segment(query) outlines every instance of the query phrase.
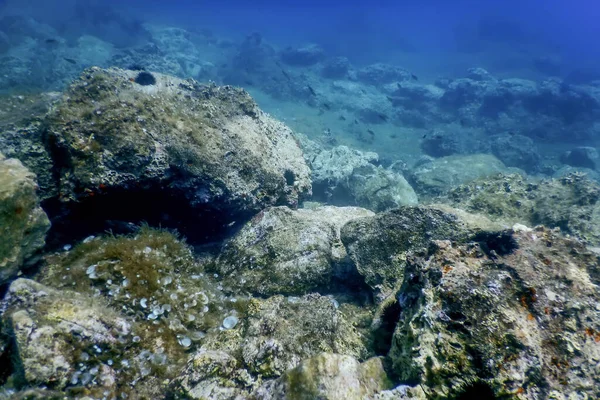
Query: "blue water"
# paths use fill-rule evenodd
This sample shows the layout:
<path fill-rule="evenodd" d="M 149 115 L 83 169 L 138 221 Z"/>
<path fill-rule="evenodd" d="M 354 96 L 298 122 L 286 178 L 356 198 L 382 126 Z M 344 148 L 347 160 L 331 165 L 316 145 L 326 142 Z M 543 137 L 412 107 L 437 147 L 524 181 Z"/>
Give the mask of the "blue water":
<path fill-rule="evenodd" d="M 574 146 L 596 146 L 600 134 L 597 122 L 600 101 L 594 81 L 600 80 L 599 3 L 589 0 L 566 2 L 560 0 L 484 1 L 283 1 L 161 1 L 157 0 L 99 1 L 4 0 L 0 8 L 0 94 L 64 89 L 86 66 L 127 67 L 137 63 L 155 71 L 205 81 L 242 86 L 253 95 L 261 107 L 300 132 L 316 140 L 325 132 L 333 132 L 334 143 L 377 152 L 382 156 L 415 162 L 423 153 L 422 139 L 436 129 L 449 130 L 462 143 L 475 136 L 480 141 L 498 134 L 530 138 L 541 159 L 536 168 L 503 159 L 509 165 L 549 176 L 561 167 L 562 152 Z M 451 93 L 438 105 L 421 100 L 399 99 L 392 82 L 376 86 L 357 80 L 353 74 L 339 78 L 323 77 L 320 68 L 335 57 L 346 57 L 352 72 L 377 62 L 405 69 L 424 90 L 447 91 L 440 81 L 467 77 L 469 68 L 484 68 L 496 79 L 528 79 L 519 83 L 549 93 L 559 91 L 546 98 L 532 95 L 523 100 L 515 88 L 499 88 L 499 95 L 476 100 L 473 107 L 481 107 L 474 117 L 458 92 Z M 311 44 L 321 47 L 324 59 L 310 65 L 281 65 L 282 53 L 287 47 L 296 49 Z M 383 120 L 368 120 L 372 109 L 384 110 Z M 370 104 L 351 104 L 351 100 L 360 98 Z M 432 106 L 440 108 L 430 116 L 424 116 Z M 555 89 L 544 89 L 549 77 Z M 361 129 L 347 124 L 356 119 Z M 490 150 L 472 147 L 468 152 Z M 318 95 L 311 96 L 309 87 Z"/>

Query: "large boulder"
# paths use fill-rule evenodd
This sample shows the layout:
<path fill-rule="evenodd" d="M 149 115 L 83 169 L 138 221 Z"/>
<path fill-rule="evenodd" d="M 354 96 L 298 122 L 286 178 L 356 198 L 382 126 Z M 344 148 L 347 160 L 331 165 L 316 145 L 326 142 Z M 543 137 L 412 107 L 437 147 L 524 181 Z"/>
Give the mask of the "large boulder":
<path fill-rule="evenodd" d="M 388 64 L 376 63 L 362 68 L 357 71 L 357 79 L 364 83 L 374 85 L 382 85 L 393 82 L 400 82 L 409 81 L 414 79 L 414 75 L 402 68 Z"/>
<path fill-rule="evenodd" d="M 40 250 L 44 247 L 46 234 L 50 226 L 48 218 L 40 206 L 36 192 L 37 186 L 34 174 L 29 171 L 21 162 L 15 159 L 6 159 L 0 152 L 0 235 L 2 239 L 0 243 L 0 285 L 15 277 L 21 269 L 31 266 L 39 260 Z"/>
<path fill-rule="evenodd" d="M 70 291 L 59 291 L 27 279 L 18 279 L 11 284 L 4 305 L 7 309 L 2 322 L 14 339 L 14 348 L 13 371 L 16 376 L 28 385 L 43 386 L 62 391 L 69 387 L 86 387 L 92 393 L 99 394 L 103 392 L 115 394 L 120 390 L 118 379 L 124 375 L 142 377 L 142 360 L 135 356 L 141 351 L 132 339 L 135 334 L 132 320 L 119 315 L 102 304 L 89 298 Z"/>
<path fill-rule="evenodd" d="M 354 207 L 336 207 L 328 206 L 314 209 L 306 209 L 292 210 L 286 207 L 275 207 L 264 210 L 247 223 L 236 235 L 226 242 L 215 264 L 215 271 L 223 276 L 228 286 L 261 295 L 286 294 L 305 294 L 331 285 L 334 280 L 347 280 L 350 275 L 346 251 L 340 240 L 340 228 L 348 222 L 357 218 L 374 215 L 371 211 Z"/>
<path fill-rule="evenodd" d="M 245 91 L 227 86 L 202 85 L 192 80 L 184 80 L 159 74 L 111 69 L 90 68 L 69 87 L 62 101 L 48 117 L 46 135 L 60 178 L 60 197 L 63 202 L 82 206 L 93 201 L 95 216 L 117 211 L 118 206 L 102 200 L 110 198 L 131 214 L 144 207 L 145 198 L 151 197 L 157 203 L 165 199 L 172 202 L 168 211 L 187 210 L 196 217 L 208 213 L 213 220 L 226 223 L 251 215 L 268 206 L 278 204 L 294 205 L 311 190 L 309 171 L 293 133 L 286 126 L 264 114 Z M 132 192 L 139 195 L 133 201 Z M 120 202 L 114 201 L 118 194 Z"/>
<path fill-rule="evenodd" d="M 520 168 L 528 172 L 534 172 L 540 169 L 541 158 L 532 139 L 528 137 L 520 135 L 503 134 L 490 137 L 492 153 L 507 166 Z"/>
<path fill-rule="evenodd" d="M 298 48 L 288 47 L 281 51 L 280 56 L 281 60 L 288 65 L 305 67 L 313 65 L 321 61 L 325 58 L 325 52 L 320 46 L 313 44 Z"/>
<path fill-rule="evenodd" d="M 496 176 L 477 180 L 467 184 L 458 186 L 449 192 L 447 199 L 453 206 L 474 213 L 482 214 L 497 222 L 506 226 L 511 226 L 516 223 L 532 226 L 541 224 L 553 228 L 559 228 L 565 233 L 587 240 L 591 245 L 598 246 L 600 242 L 600 185 L 582 173 L 576 172 L 559 178 L 537 182 L 528 181 L 518 174 Z"/>
<path fill-rule="evenodd" d="M 376 211 L 381 211 L 407 205 L 415 205 L 419 202 L 416 193 L 401 173 L 378 165 L 378 154 L 371 152 L 362 152 L 351 149 L 346 146 L 338 146 L 330 150 L 324 150 L 314 156 L 311 165 L 313 172 L 313 181 L 315 198 L 336 205 L 355 205 Z"/>
<path fill-rule="evenodd" d="M 266 300 L 252 299 L 247 302 L 245 318 L 234 325 L 221 330 L 209 333 L 202 341 L 202 346 L 172 384 L 172 392 L 183 399 L 197 399 L 210 398 L 221 399 L 248 398 L 250 392 L 269 379 L 276 379 L 297 366 L 304 360 L 318 355 L 323 352 L 335 353 L 346 358 L 364 360 L 368 355 L 365 338 L 355 329 L 354 316 L 356 312 L 354 308 L 345 311 L 332 297 L 312 294 L 301 297 L 292 297 L 274 296 Z"/>
<path fill-rule="evenodd" d="M 390 387 L 390 381 L 384 369 L 382 359 L 378 358 L 373 358 L 361 363 L 352 357 L 326 353 L 323 353 L 304 361 L 294 369 L 287 371 L 285 375 L 278 379 L 267 383 L 253 393 L 254 398 L 269 400 L 288 400 L 312 399 L 333 400 L 337 399 L 360 400 Z"/>
<path fill-rule="evenodd" d="M 510 171 L 503 163 L 494 156 L 489 154 L 474 154 L 472 155 L 456 155 L 439 158 L 434 160 L 430 160 L 418 166 L 413 170 L 411 178 L 415 188 L 420 194 L 429 195 L 436 195 L 441 194 L 456 186 L 472 181 L 478 178 L 487 177 Z"/>
<path fill-rule="evenodd" d="M 464 224 L 455 216 L 436 209 L 424 207 L 403 207 L 370 217 L 363 218 L 351 221 L 342 228 L 342 240 L 359 273 L 367 284 L 372 290 L 377 300 L 382 301 L 394 291 L 402 282 L 404 278 L 404 269 L 409 255 L 427 247 L 432 239 L 458 239 L 465 236 L 466 230 Z"/>
<path fill-rule="evenodd" d="M 38 187 L 38 195 L 42 201 L 57 195 L 57 185 L 56 178 L 53 172 L 53 160 L 44 143 L 42 128 L 45 115 L 60 98 L 61 94 L 56 92 L 48 93 L 0 97 L 0 151 L 8 158 L 15 158 L 22 162 L 27 168 L 35 174 Z"/>
<path fill-rule="evenodd" d="M 393 370 L 402 382 L 418 382 L 429 398 L 566 398 L 573 396 L 595 398 L 599 396 L 600 378 L 598 371 L 600 328 L 600 316 L 598 312 L 600 267 L 597 255 L 587 250 L 583 243 L 544 228 L 533 230 L 521 226 L 517 232 L 509 231 L 480 235 L 475 243 L 459 244 L 444 240 L 435 242 L 427 254 L 408 259 L 404 274 L 404 283 L 397 295 L 400 311 L 390 353 Z"/>

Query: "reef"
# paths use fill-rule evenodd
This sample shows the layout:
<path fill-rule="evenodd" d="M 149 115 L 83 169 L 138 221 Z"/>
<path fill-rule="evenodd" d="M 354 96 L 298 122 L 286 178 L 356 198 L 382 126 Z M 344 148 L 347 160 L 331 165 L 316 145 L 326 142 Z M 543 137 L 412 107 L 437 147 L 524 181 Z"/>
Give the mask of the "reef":
<path fill-rule="evenodd" d="M 575 137 L 587 131 L 596 112 L 596 93 L 586 85 L 563 87 L 553 80 L 542 82 L 498 78 L 480 68 L 467 71 L 466 77 L 425 84 L 409 71 L 382 63 L 355 69 L 346 58 L 331 58 L 317 46 L 277 49 L 256 33 L 237 43 L 225 43 L 205 33 L 165 28 L 148 28 L 154 42 L 121 52 L 112 61 L 123 66 L 143 65 L 145 69 L 87 68 L 61 93 L 0 98 L 0 294 L 0 398 L 151 399 L 454 399 L 475 398 L 558 399 L 598 397 L 600 245 L 596 148 L 575 144 L 549 159 L 532 128 L 546 126 L 545 137 L 554 137 L 569 125 Z M 239 84 L 249 80 L 271 97 L 302 102 L 330 117 L 356 139 L 339 142 L 333 129 L 311 126 L 312 134 L 303 135 L 264 111 L 244 89 L 176 77 L 165 73 L 215 77 Z M 207 43 L 232 57 L 227 67 L 196 63 L 200 48 Z M 406 152 L 369 151 L 386 137 L 402 143 Z M 446 127 L 423 128 L 433 121 Z"/>

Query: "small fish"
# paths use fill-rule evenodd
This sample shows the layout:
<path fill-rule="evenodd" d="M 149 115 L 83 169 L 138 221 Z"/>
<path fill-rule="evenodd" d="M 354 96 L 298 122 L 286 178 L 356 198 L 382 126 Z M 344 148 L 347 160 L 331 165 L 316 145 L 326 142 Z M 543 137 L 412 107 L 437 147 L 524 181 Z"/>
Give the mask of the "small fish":
<path fill-rule="evenodd" d="M 386 96 L 388 100 L 392 103 L 394 103 L 394 99 L 390 96 Z"/>
<path fill-rule="evenodd" d="M 370 135 L 374 137 L 375 136 L 375 132 L 373 130 L 369 129 L 367 131 Z"/>
<path fill-rule="evenodd" d="M 51 38 L 45 40 L 45 43 L 50 44 L 57 44 L 58 42 L 58 40 Z"/>
<path fill-rule="evenodd" d="M 388 121 L 388 117 L 386 115 L 379 113 L 378 116 L 382 121 L 386 122 Z"/>
<path fill-rule="evenodd" d="M 391 133 L 390 138 L 395 139 L 399 136 L 396 134 L 392 134 Z"/>
<path fill-rule="evenodd" d="M 360 124 L 359 123 L 359 122 L 356 118 L 354 121 L 355 126 L 356 125 Z"/>
<path fill-rule="evenodd" d="M 64 60 L 72 64 L 77 64 L 77 61 L 71 58 L 69 58 L 63 57 Z"/>
<path fill-rule="evenodd" d="M 332 108 L 329 106 L 330 105 L 326 103 L 322 103 L 323 108 L 327 109 L 325 110 L 329 110 Z"/>
<path fill-rule="evenodd" d="M 418 81 L 418 77 L 414 74 L 411 74 L 411 78 L 415 81 Z"/>
<path fill-rule="evenodd" d="M 342 115 L 340 115 L 339 118 L 339 120 L 344 121 L 346 121 L 346 118 Z"/>
<path fill-rule="evenodd" d="M 424 134 L 422 137 L 422 139 L 425 139 L 427 136 L 427 134 Z"/>
<path fill-rule="evenodd" d="M 460 119 L 460 122 L 459 120 L 460 125 L 464 127 L 465 125 L 466 127 L 466 121 L 464 119 Z"/>
<path fill-rule="evenodd" d="M 312 96 L 316 96 L 317 95 L 314 89 L 309 85 L 307 85 L 307 87 Z"/>
<path fill-rule="evenodd" d="M 397 87 L 398 89 L 402 89 L 402 85 L 398 82 L 397 83 Z"/>

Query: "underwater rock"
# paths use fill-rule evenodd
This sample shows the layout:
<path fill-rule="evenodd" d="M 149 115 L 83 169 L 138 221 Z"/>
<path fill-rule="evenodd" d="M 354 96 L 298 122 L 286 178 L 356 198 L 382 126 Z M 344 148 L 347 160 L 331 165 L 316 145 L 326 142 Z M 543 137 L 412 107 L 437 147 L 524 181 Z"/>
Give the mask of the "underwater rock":
<path fill-rule="evenodd" d="M 347 184 L 349 193 L 357 205 L 370 209 L 377 212 L 388 210 L 401 206 L 414 205 L 418 204 L 418 198 L 414 190 L 401 173 L 388 168 L 387 170 L 381 166 L 375 166 L 370 164 L 354 169 Z"/>
<path fill-rule="evenodd" d="M 233 237 L 226 242 L 215 264 L 215 269 L 224 279 L 227 286 L 259 295 L 290 294 L 302 295 L 322 288 L 328 288 L 334 279 L 343 281 L 351 278 L 345 249 L 340 240 L 339 233 L 342 226 L 353 219 L 374 215 L 371 211 L 354 207 L 345 207 L 341 208 L 328 206 L 314 209 L 304 209 L 292 210 L 286 207 L 268 208 L 258 214 Z"/>
<path fill-rule="evenodd" d="M 285 63 L 292 66 L 300 66 L 305 67 L 314 65 L 321 61 L 325 58 L 325 52 L 320 46 L 314 44 L 298 48 L 288 47 L 280 52 L 280 58 Z"/>
<path fill-rule="evenodd" d="M 361 82 L 373 85 L 382 85 L 393 82 L 401 82 L 413 80 L 413 77 L 411 73 L 402 68 L 392 65 L 380 63 L 376 63 L 362 68 L 357 71 L 357 79 Z"/>
<path fill-rule="evenodd" d="M 490 137 L 492 153 L 507 166 L 520 168 L 528 172 L 534 172 L 540 168 L 541 158 L 532 139 L 526 136 L 518 135 L 503 134 Z"/>
<path fill-rule="evenodd" d="M 496 78 L 491 75 L 488 71 L 482 68 L 478 67 L 476 68 L 471 68 L 467 70 L 467 78 L 472 80 L 481 82 L 486 81 L 496 81 Z"/>
<path fill-rule="evenodd" d="M 351 221 L 342 228 L 341 237 L 350 257 L 354 263 L 358 271 L 375 295 L 377 301 L 381 302 L 399 286 L 404 278 L 404 270 L 408 255 L 427 248 L 431 240 L 446 239 L 455 240 L 466 237 L 467 229 L 463 223 L 455 216 L 433 208 L 425 207 L 402 207 L 372 216 Z"/>
<path fill-rule="evenodd" d="M 38 186 L 37 194 L 42 201 L 57 195 L 57 183 L 53 171 L 53 161 L 45 145 L 43 135 L 43 121 L 46 114 L 49 110 L 60 98 L 60 93 L 51 92 L 41 94 L 4 97 L 0 99 L 0 151 L 8 158 L 15 158 L 22 162 L 24 166 L 35 173 Z"/>
<path fill-rule="evenodd" d="M 125 345 L 121 343 L 127 336 L 126 342 L 131 342 L 132 321 L 118 315 L 101 304 L 76 293 L 59 291 L 27 279 L 19 279 L 11 283 L 4 306 L 8 308 L 3 317 L 3 323 L 7 324 L 14 337 L 14 372 L 30 385 L 49 386 L 58 390 L 63 390 L 68 386 L 87 386 L 99 393 L 105 391 L 117 393 L 114 368 L 120 365 L 106 362 L 111 357 L 126 357 Z"/>
<path fill-rule="evenodd" d="M 287 370 L 295 367 L 303 360 L 325 351 L 354 357 L 363 360 L 367 355 L 366 338 L 355 328 L 353 310 L 346 311 L 333 297 L 310 294 L 302 297 L 291 297 L 275 296 L 265 300 L 252 299 L 248 307 L 247 325 L 240 348 L 244 362 L 250 372 L 265 377 L 278 377 Z"/>
<path fill-rule="evenodd" d="M 36 193 L 37 187 L 35 175 L 28 170 L 21 162 L 15 159 L 7 159 L 0 152 L 0 238 L 0 285 L 17 276 L 21 269 L 32 266 L 39 260 L 40 252 L 45 244 L 46 234 L 50 227 L 50 223 L 46 214 L 39 205 L 39 200 Z"/>
<path fill-rule="evenodd" d="M 485 177 L 517 170 L 508 168 L 499 160 L 495 156 L 488 154 L 474 154 L 472 155 L 456 155 L 434 159 L 413 169 L 411 176 L 411 181 L 419 195 L 435 195 L 443 193 L 454 187 L 481 177 Z"/>
<path fill-rule="evenodd" d="M 288 370 L 296 367 L 301 361 L 324 352 L 328 352 L 353 357 L 362 361 L 371 355 L 366 345 L 368 339 L 356 329 L 357 314 L 363 313 L 356 307 L 338 304 L 334 297 L 311 294 L 300 297 L 275 296 L 267 299 L 251 299 L 246 302 L 244 322 L 233 329 L 209 332 L 204 339 L 195 359 L 190 360 L 187 366 L 175 381 L 175 386 L 180 393 L 198 392 L 206 388 L 216 392 L 228 387 L 230 392 L 246 392 L 265 380 L 278 378 Z"/>
<path fill-rule="evenodd" d="M 383 367 L 383 361 L 379 358 L 373 358 L 361 363 L 352 357 L 335 354 L 323 353 L 304 361 L 295 368 L 287 372 L 280 378 L 265 384 L 253 393 L 253 398 L 268 400 L 309 399 L 335 400 L 337 399 L 362 400 L 371 395 L 390 387 L 390 381 Z"/>
<path fill-rule="evenodd" d="M 461 153 L 462 142 L 460 137 L 455 132 L 435 131 L 423 138 L 420 145 L 421 149 L 426 155 L 437 158 L 451 155 Z"/>
<path fill-rule="evenodd" d="M 579 171 L 556 179 L 546 180 L 539 182 L 529 182 L 519 175 L 502 175 L 476 180 L 468 184 L 456 187 L 448 193 L 448 198 L 453 206 L 474 213 L 480 213 L 508 227 L 516 223 L 533 226 L 542 224 L 551 228 L 560 228 L 563 232 L 584 239 L 596 247 L 600 243 L 600 184 Z"/>
<path fill-rule="evenodd" d="M 600 157 L 596 148 L 587 146 L 581 146 L 572 149 L 564 153 L 561 157 L 561 162 L 570 166 L 577 167 L 581 167 L 590 169 L 595 170 L 597 169 Z"/>
<path fill-rule="evenodd" d="M 414 387 L 405 385 L 401 385 L 391 390 L 385 390 L 365 398 L 364 400 L 427 400 L 429 399 L 426 395 L 421 386 L 416 386 Z"/>
<path fill-rule="evenodd" d="M 171 398 L 176 399 L 199 399 L 230 400 L 248 398 L 250 390 L 253 386 L 255 381 L 234 357 L 223 351 L 200 349 L 193 356 L 180 376 L 172 382 L 169 389 Z"/>
<path fill-rule="evenodd" d="M 597 255 L 589 252 L 581 242 L 566 238 L 545 228 L 483 234 L 473 243 L 459 244 L 444 240 L 437 241 L 427 254 L 409 257 L 404 274 L 404 283 L 396 296 L 402 307 L 389 356 L 394 370 L 401 382 L 419 382 L 428 398 L 565 398 L 575 394 L 589 398 L 598 397 L 600 384 L 597 366 L 600 355 L 600 316 L 597 305 L 600 268 Z"/>
<path fill-rule="evenodd" d="M 326 78 L 331 79 L 342 79 L 347 78 L 351 66 L 349 60 L 345 57 L 334 57 L 336 58 L 329 59 L 324 62 L 321 71 L 321 75 Z"/>
<path fill-rule="evenodd" d="M 362 152 L 351 149 L 346 146 L 338 146 L 332 149 L 319 152 L 313 159 L 311 163 L 313 174 L 314 197 L 318 200 L 341 206 L 355 205 L 376 211 L 380 211 L 404 205 L 414 205 L 418 203 L 418 198 L 411 186 L 399 172 L 373 165 L 378 159 L 378 154 L 371 152 Z"/>
<path fill-rule="evenodd" d="M 138 72 L 113 69 L 90 68 L 70 86 L 62 101 L 48 117 L 46 133 L 60 178 L 60 195 L 65 207 L 95 203 L 94 214 L 110 219 L 111 210 L 106 208 L 113 194 L 122 196 L 121 204 L 135 212 L 139 205 L 127 204 L 127 196 L 134 194 L 152 196 L 179 202 L 174 211 L 187 207 L 195 218 L 209 215 L 213 221 L 226 223 L 247 217 L 270 205 L 284 204 L 295 206 L 302 197 L 309 194 L 311 186 L 308 168 L 291 130 L 262 112 L 246 91 L 227 86 L 202 85 L 192 80 L 184 80 L 155 73 L 156 85 L 142 86 L 132 82 Z"/>

